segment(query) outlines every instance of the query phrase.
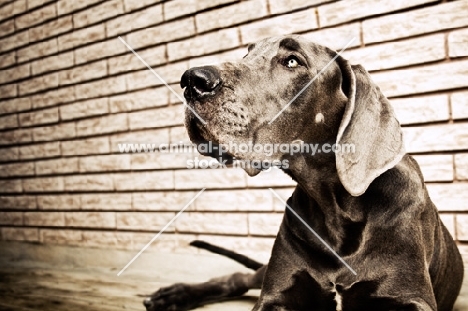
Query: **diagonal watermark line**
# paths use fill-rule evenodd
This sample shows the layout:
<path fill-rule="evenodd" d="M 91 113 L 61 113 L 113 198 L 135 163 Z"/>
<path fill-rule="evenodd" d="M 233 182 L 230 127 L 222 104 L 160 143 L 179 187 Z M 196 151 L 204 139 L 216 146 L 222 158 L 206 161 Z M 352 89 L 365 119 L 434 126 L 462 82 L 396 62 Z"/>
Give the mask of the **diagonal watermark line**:
<path fill-rule="evenodd" d="M 164 79 L 152 69 L 152 68 L 135 50 L 123 39 L 119 36 L 118 35 L 118 39 L 132 52 L 161 82 L 186 106 L 203 124 L 206 124 L 206 121 L 198 115 L 194 109 L 188 105 L 186 101 L 171 87 L 170 87 Z"/>
<path fill-rule="evenodd" d="M 335 251 L 317 234 L 315 230 L 314 230 L 288 205 L 272 188 L 268 188 L 282 203 L 286 205 L 286 206 L 293 215 L 297 217 L 310 231 L 319 239 L 322 244 L 332 252 L 332 254 L 336 256 L 354 275 L 358 275 L 357 274 Z"/>
<path fill-rule="evenodd" d="M 159 233 L 154 236 L 133 258 L 116 276 L 120 276 L 137 258 L 155 241 L 172 223 L 190 206 L 203 192 L 206 188 L 204 188 L 198 192 L 177 214 L 159 231 Z"/>
<path fill-rule="evenodd" d="M 334 57 L 326 66 L 321 69 L 319 73 L 310 81 L 307 84 L 307 85 L 302 88 L 286 105 L 270 120 L 268 124 L 270 124 L 276 120 L 299 96 L 324 72 L 335 60 L 340 54 L 346 50 L 349 46 L 356 38 L 354 36 Z"/>

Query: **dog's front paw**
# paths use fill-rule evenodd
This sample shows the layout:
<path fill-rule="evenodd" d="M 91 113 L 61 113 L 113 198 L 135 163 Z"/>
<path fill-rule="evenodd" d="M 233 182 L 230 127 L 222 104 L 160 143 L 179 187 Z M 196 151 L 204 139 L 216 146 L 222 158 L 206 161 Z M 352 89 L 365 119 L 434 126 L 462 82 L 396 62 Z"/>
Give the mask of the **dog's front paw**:
<path fill-rule="evenodd" d="M 166 287 L 160 289 L 144 300 L 143 303 L 147 311 L 186 311 L 192 309 L 198 305 L 197 298 L 191 285 L 182 283 L 176 283 L 176 284 Z"/>

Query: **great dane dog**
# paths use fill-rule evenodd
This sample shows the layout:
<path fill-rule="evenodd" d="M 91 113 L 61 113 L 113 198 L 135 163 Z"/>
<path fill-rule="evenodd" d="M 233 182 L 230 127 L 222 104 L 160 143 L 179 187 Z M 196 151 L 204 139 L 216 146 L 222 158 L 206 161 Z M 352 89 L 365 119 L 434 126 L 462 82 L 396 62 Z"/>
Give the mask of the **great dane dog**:
<path fill-rule="evenodd" d="M 186 127 L 192 141 L 198 143 L 210 141 L 216 144 L 238 143 L 275 144 L 287 143 L 352 144 L 355 152 L 287 153 L 277 151 L 272 154 L 251 151 L 222 154 L 223 159 L 287 161 L 288 167 L 282 169 L 298 183 L 287 203 L 297 215 L 287 208 L 267 266 L 253 265 L 257 272 L 250 274 L 237 273 L 198 284 L 178 284 L 158 290 L 144 301 L 147 310 L 188 310 L 207 303 L 241 295 L 251 288 L 261 288 L 261 294 L 253 310 L 258 311 L 323 311 L 388 311 L 392 310 L 451 311 L 460 289 L 463 277 L 463 263 L 455 243 L 440 219 L 436 208 L 429 197 L 418 163 L 404 151 L 401 129 L 390 104 L 362 66 L 353 65 L 329 48 L 309 42 L 301 36 L 283 36 L 265 39 L 248 47 L 248 53 L 240 62 L 192 68 L 184 73 L 181 80 L 185 98 L 192 109 L 186 111 Z M 299 220 L 300 216 L 343 260 L 342 262 Z M 249 167 L 245 169 L 250 176 L 258 174 L 262 169 Z M 295 100 L 272 122 L 275 116 L 299 93 Z M 300 92 L 316 76 L 312 84 Z M 202 124 L 198 116 L 207 122 Z"/>

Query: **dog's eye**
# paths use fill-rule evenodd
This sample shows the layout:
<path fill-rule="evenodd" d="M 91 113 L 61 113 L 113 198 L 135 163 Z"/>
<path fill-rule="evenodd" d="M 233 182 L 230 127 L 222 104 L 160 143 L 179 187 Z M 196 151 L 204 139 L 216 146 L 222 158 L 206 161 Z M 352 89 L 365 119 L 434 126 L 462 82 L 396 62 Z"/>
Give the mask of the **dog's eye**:
<path fill-rule="evenodd" d="M 293 55 L 286 58 L 285 63 L 284 63 L 286 67 L 291 68 L 295 68 L 299 66 L 300 65 L 299 61 L 296 56 L 293 56 Z"/>

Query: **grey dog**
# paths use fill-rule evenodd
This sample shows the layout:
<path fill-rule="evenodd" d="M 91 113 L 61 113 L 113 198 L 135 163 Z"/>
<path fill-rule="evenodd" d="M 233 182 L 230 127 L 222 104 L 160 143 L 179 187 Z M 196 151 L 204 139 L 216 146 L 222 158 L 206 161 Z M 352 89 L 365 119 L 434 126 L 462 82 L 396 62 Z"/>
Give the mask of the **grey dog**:
<path fill-rule="evenodd" d="M 261 288 L 261 296 L 252 310 L 259 311 L 291 311 L 295 310 L 338 311 L 451 311 L 460 290 L 463 277 L 463 263 L 456 245 L 440 219 L 436 208 L 429 196 L 418 164 L 404 150 L 401 129 L 390 104 L 362 66 L 352 65 L 334 51 L 297 35 L 269 38 L 249 46 L 247 55 L 237 63 L 228 62 L 217 66 L 198 67 L 187 70 L 182 77 L 180 86 L 185 87 L 184 95 L 192 110 L 187 109 L 186 126 L 191 140 L 197 144 L 210 141 L 221 145 L 233 140 L 239 143 L 288 143 L 351 144 L 356 147 L 352 153 L 285 154 L 278 151 L 269 155 L 256 152 L 224 153 L 222 159 L 288 161 L 289 166 L 282 169 L 298 183 L 287 203 L 343 260 L 338 258 L 318 240 L 291 210 L 286 209 L 268 265 L 250 265 L 257 272 L 250 274 L 237 273 L 198 284 L 178 284 L 158 290 L 144 301 L 147 310 L 189 310 L 207 303 L 241 295 L 251 288 Z M 262 169 L 250 167 L 245 169 L 252 177 Z M 206 244 L 200 246 L 219 252 L 224 251 Z M 309 87 L 303 88 L 328 65 Z M 204 125 L 197 116 L 207 121 Z"/>

